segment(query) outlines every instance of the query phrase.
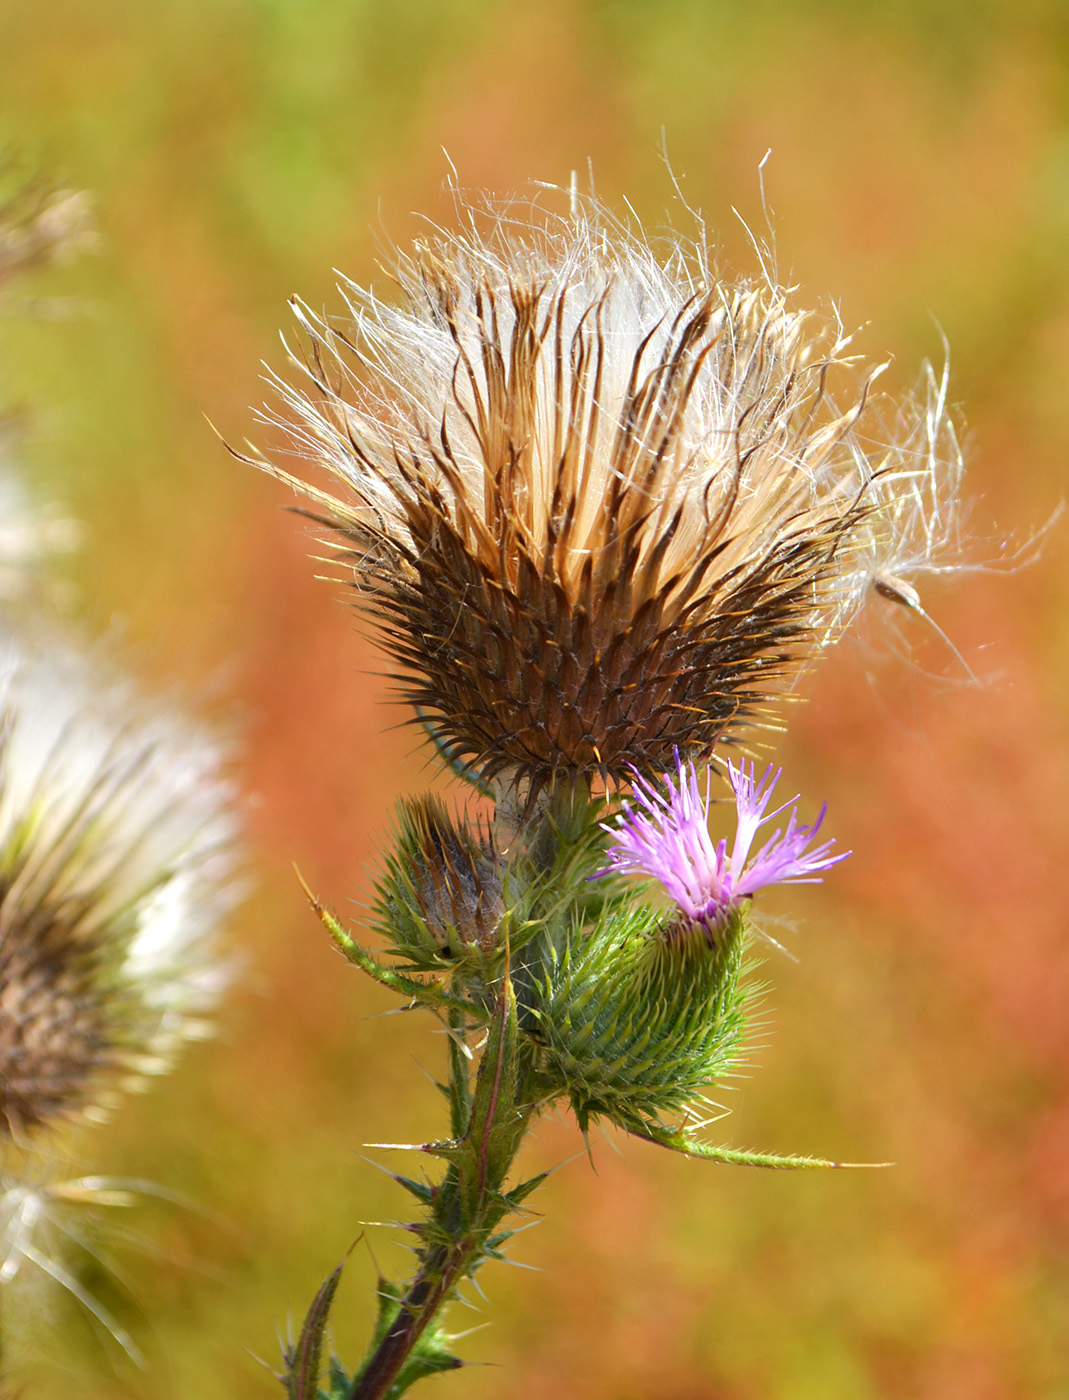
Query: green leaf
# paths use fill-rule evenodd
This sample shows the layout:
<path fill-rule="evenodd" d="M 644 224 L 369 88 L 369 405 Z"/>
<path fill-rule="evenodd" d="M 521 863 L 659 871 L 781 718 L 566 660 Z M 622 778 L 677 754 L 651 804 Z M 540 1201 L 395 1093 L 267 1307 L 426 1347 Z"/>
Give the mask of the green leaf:
<path fill-rule="evenodd" d="M 329 1363 L 328 1373 L 330 1389 L 327 1393 L 321 1392 L 321 1396 L 325 1394 L 325 1400 L 348 1400 L 352 1383 L 351 1378 L 338 1358 L 332 1356 Z"/>
<path fill-rule="evenodd" d="M 426 1182 L 420 1182 L 398 1174 L 393 1174 L 393 1180 L 423 1204 L 430 1205 L 434 1199 L 437 1189 L 436 1187 Z"/>
<path fill-rule="evenodd" d="M 504 1197 L 510 1210 L 516 1210 L 524 1200 L 544 1183 L 544 1182 L 552 1172 L 545 1171 L 512 1188 Z"/>
<path fill-rule="evenodd" d="M 776 1170 L 851 1169 L 886 1167 L 891 1163 L 860 1163 L 838 1162 L 808 1156 L 782 1155 L 730 1148 L 704 1143 L 690 1136 L 683 1130 L 659 1131 L 651 1125 L 645 1131 L 632 1127 L 627 1130 L 635 1136 L 691 1157 L 700 1158 L 735 1165 L 741 1165 Z"/>
<path fill-rule="evenodd" d="M 288 1400 L 317 1400 L 320 1394 L 318 1384 L 321 1361 L 323 1334 L 328 1321 L 330 1309 L 341 1277 L 343 1265 L 339 1265 L 327 1278 L 316 1294 L 308 1311 L 296 1345 L 284 1353 L 285 1370 L 283 1377 Z"/>
<path fill-rule="evenodd" d="M 380 963 L 374 955 L 359 946 L 338 920 L 319 902 L 298 871 L 297 877 L 317 916 L 327 929 L 334 943 L 348 960 L 382 985 L 411 999 L 418 1005 L 460 1011 L 478 1023 L 486 1020 L 485 1008 L 444 991 L 438 984 L 407 976 Z"/>
<path fill-rule="evenodd" d="M 461 1368 L 465 1363 L 450 1350 L 448 1336 L 439 1328 L 427 1328 L 387 1393 L 387 1400 L 394 1400 L 399 1397 L 417 1381 L 427 1376 Z"/>

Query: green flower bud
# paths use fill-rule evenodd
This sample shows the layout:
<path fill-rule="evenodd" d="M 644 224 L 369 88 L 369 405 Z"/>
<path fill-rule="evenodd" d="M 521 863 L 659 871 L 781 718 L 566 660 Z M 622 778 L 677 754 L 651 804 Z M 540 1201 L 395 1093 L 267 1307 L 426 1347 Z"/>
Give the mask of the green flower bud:
<path fill-rule="evenodd" d="M 707 1086 L 722 1076 L 735 1061 L 744 1024 L 745 989 L 740 985 L 744 942 L 744 910 L 733 910 L 713 947 L 703 933 L 648 907 L 626 909 L 610 908 L 591 931 L 576 934 L 560 952 L 548 951 L 544 977 L 534 980 L 531 1015 L 542 1050 L 541 1070 L 547 1094 L 566 1094 L 583 1130 L 593 1118 L 603 1117 L 628 1130 L 644 1133 L 649 1126 L 661 1124 L 662 1115 L 679 1112 Z"/>
<path fill-rule="evenodd" d="M 482 957 L 497 948 L 498 932 L 505 911 L 497 857 L 489 837 L 454 819 L 436 794 L 403 799 L 398 808 L 396 851 L 388 857 L 386 875 L 379 885 L 376 909 L 378 927 L 413 967 L 426 970 L 441 970 L 465 960 L 473 952 Z"/>

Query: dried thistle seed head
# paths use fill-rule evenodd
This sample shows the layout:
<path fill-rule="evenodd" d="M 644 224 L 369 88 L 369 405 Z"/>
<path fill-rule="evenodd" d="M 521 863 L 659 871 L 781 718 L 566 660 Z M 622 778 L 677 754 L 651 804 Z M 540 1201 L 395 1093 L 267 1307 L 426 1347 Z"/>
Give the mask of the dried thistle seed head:
<path fill-rule="evenodd" d="M 379 887 L 376 910 L 378 925 L 404 956 L 416 966 L 438 968 L 462 960 L 471 948 L 490 953 L 497 945 L 499 928 L 505 912 L 500 871 L 488 836 L 453 818 L 438 795 L 426 794 L 400 802 L 396 850 L 388 858 L 386 875 Z"/>
<path fill-rule="evenodd" d="M 336 496 L 276 467 L 267 468 L 314 500 L 334 554 L 349 566 L 360 601 L 380 622 L 385 645 L 402 668 L 402 688 L 447 755 L 485 778 L 544 780 L 559 769 L 622 776 L 627 763 L 647 770 L 706 753 L 756 719 L 846 622 L 864 585 L 855 559 L 876 471 L 888 472 L 888 448 L 866 441 L 858 426 L 872 374 L 856 366 L 838 322 L 792 309 L 785 291 L 769 279 L 728 281 L 715 270 L 704 244 L 672 239 L 660 252 L 594 205 L 574 204 L 569 216 L 499 214 L 487 233 L 439 234 L 396 260 L 399 305 L 348 283 L 352 324 L 334 326 L 296 306 L 307 335 L 304 391 L 278 383 L 288 409 L 283 419 L 298 455 L 327 469 L 344 487 Z"/>
<path fill-rule="evenodd" d="M 142 1075 L 166 1070 L 181 1040 L 205 1029 L 200 1017 L 214 1005 L 227 975 L 215 947 L 215 926 L 230 900 L 234 822 L 227 808 L 233 793 L 219 774 L 220 753 L 197 733 L 170 715 L 146 711 L 123 685 L 101 683 L 81 657 L 55 647 L 45 654 L 17 650 L 8 642 L 0 655 L 0 1135 L 19 1142 L 65 1119 L 102 1117 L 121 1089 L 135 1087 Z"/>
<path fill-rule="evenodd" d="M 17 275 L 48 263 L 67 259 L 96 242 L 91 223 L 90 196 L 86 193 L 59 188 L 44 180 L 32 180 L 19 183 L 16 173 L 0 166 L 0 180 L 11 188 L 0 191 L 0 286 Z"/>
<path fill-rule="evenodd" d="M 0 420 L 0 603 L 39 602 L 42 595 L 52 591 L 44 567 L 55 555 L 73 550 L 79 544 L 80 530 L 78 523 L 67 516 L 57 504 L 38 501 L 26 488 L 17 469 L 11 449 L 15 433 L 13 425 Z"/>

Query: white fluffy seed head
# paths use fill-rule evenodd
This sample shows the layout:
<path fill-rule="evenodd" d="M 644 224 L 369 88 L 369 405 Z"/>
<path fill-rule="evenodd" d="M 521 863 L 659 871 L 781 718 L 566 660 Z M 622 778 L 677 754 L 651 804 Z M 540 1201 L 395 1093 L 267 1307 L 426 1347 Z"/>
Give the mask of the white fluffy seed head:
<path fill-rule="evenodd" d="M 346 282 L 349 321 L 327 323 L 296 303 L 306 340 L 303 389 L 276 380 L 294 453 L 325 468 L 343 487 L 337 495 L 278 468 L 269 468 L 315 501 L 363 602 L 381 619 L 385 641 L 405 672 L 404 690 L 452 757 L 491 777 L 505 771 L 538 779 L 560 768 L 620 773 L 630 764 L 661 767 L 735 737 L 850 620 L 871 586 L 873 569 L 915 568 L 946 545 L 960 459 L 941 397 L 890 412 L 871 401 L 876 370 L 859 364 L 836 316 L 805 313 L 765 270 L 754 280 L 724 278 L 703 242 L 672 237 L 657 245 L 592 202 L 574 200 L 565 215 L 534 207 L 493 208 L 458 233 L 439 231 L 393 263 L 399 302 Z"/>
<path fill-rule="evenodd" d="M 57 644 L 40 650 L 5 640 L 0 647 L 0 1134 L 20 1144 L 65 1120 L 102 1118 L 121 1089 L 134 1087 L 145 1074 L 167 1070 L 182 1039 L 200 1032 L 227 979 L 216 941 L 218 923 L 232 900 L 235 826 L 231 786 L 221 774 L 220 750 L 189 724 L 137 700 L 129 685 L 104 679 L 80 654 Z"/>
<path fill-rule="evenodd" d="M 39 602 L 42 594 L 47 595 L 53 582 L 47 576 L 46 567 L 57 555 L 71 551 L 79 545 L 81 533 L 80 526 L 57 505 L 36 500 L 24 484 L 12 456 L 12 432 L 0 424 L 0 605 L 27 602 Z"/>
<path fill-rule="evenodd" d="M 0 161 L 0 179 L 7 189 L 0 191 L 0 290 L 10 280 L 35 268 L 53 262 L 69 260 L 80 252 L 95 246 L 97 239 L 92 227 L 91 202 L 88 193 L 59 188 L 40 180 L 12 184 L 13 172 Z"/>

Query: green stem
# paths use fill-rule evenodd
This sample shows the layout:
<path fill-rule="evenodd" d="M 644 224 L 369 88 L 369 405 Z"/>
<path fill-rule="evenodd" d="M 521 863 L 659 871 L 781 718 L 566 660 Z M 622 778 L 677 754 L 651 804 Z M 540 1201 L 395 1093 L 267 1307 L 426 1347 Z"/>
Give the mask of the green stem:
<path fill-rule="evenodd" d="M 455 1008 L 450 1008 L 448 1013 L 450 1078 L 448 1093 L 451 1116 L 451 1133 L 454 1139 L 459 1139 L 464 1135 L 470 1119 L 472 1104 L 470 1079 L 472 1059 L 467 1040 L 468 1019 Z"/>
<path fill-rule="evenodd" d="M 521 1050 L 513 989 L 507 974 L 500 987 L 473 1091 L 459 1016 L 452 1025 L 450 1103 L 455 1130 L 461 1126 L 464 1135 L 430 1149 L 450 1162 L 444 1180 L 434 1193 L 427 1222 L 417 1228 L 425 1242 L 418 1270 L 393 1319 L 351 1387 L 348 1400 L 386 1400 L 425 1332 L 452 1298 L 459 1284 L 495 1251 L 495 1232 L 534 1183 L 528 1183 L 510 1195 L 504 1191 L 505 1182 L 534 1110 L 525 1091 L 530 1069 Z"/>
<path fill-rule="evenodd" d="M 350 1392 L 350 1400 L 379 1400 L 388 1395 L 391 1386 L 427 1328 L 450 1298 L 456 1286 L 466 1274 L 479 1246 L 473 1241 L 450 1250 L 443 1249 L 430 1253 L 401 1305 L 398 1317 L 367 1363 Z"/>

